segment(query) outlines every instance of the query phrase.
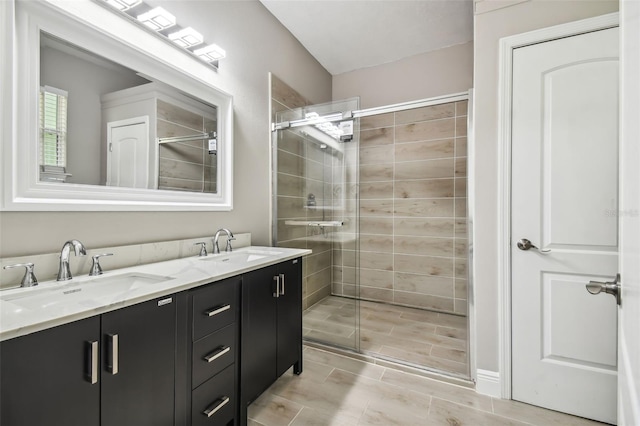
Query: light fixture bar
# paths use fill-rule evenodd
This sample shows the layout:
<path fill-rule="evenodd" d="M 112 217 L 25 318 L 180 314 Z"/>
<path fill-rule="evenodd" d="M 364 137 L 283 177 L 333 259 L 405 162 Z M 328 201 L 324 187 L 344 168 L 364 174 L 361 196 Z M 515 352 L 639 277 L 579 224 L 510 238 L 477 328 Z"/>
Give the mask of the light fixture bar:
<path fill-rule="evenodd" d="M 208 62 L 218 61 L 220 59 L 224 58 L 226 55 L 226 51 L 216 44 L 212 44 L 196 50 L 193 52 L 202 59 Z"/>
<path fill-rule="evenodd" d="M 169 39 L 178 45 L 184 48 L 189 48 L 201 44 L 203 41 L 203 36 L 198 32 L 191 27 L 187 27 L 179 31 L 172 33 L 168 35 Z"/>
<path fill-rule="evenodd" d="M 162 7 L 158 7 L 148 10 L 149 6 L 142 0 L 90 0 L 119 15 L 173 46 L 179 48 L 183 52 L 218 70 L 219 60 L 226 56 L 226 51 L 214 43 L 194 50 L 194 48 L 204 43 L 204 36 L 192 27 L 183 27 L 179 26 L 170 35 L 166 30 L 177 25 L 176 17 Z M 136 14 L 136 11 L 146 11 L 147 12 Z"/>
<path fill-rule="evenodd" d="M 107 4 L 117 9 L 117 10 L 124 11 L 128 10 L 140 4 L 142 0 L 105 0 Z"/>
<path fill-rule="evenodd" d="M 161 31 L 168 28 L 173 27 L 176 23 L 176 18 L 171 14 L 161 7 L 157 7 L 137 16 L 137 19 L 142 23 L 155 31 Z"/>

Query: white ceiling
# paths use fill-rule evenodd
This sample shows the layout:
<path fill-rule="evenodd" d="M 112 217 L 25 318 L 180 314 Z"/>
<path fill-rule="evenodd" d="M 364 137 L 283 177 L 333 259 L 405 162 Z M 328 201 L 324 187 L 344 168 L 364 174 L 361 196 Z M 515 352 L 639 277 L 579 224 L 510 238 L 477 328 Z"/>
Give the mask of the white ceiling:
<path fill-rule="evenodd" d="M 305 47 L 331 74 L 335 75 L 358 69 L 375 66 L 441 48 L 471 41 L 473 37 L 473 0 L 259 0 Z"/>

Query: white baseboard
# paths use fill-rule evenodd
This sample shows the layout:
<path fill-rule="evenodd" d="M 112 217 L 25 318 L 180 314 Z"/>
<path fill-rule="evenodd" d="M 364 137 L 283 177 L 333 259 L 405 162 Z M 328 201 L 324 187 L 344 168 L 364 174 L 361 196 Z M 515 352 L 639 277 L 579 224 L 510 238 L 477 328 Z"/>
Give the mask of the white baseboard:
<path fill-rule="evenodd" d="M 498 398 L 501 398 L 501 389 L 500 374 L 497 372 L 487 370 L 477 369 L 476 386 L 476 392 L 486 395 Z"/>

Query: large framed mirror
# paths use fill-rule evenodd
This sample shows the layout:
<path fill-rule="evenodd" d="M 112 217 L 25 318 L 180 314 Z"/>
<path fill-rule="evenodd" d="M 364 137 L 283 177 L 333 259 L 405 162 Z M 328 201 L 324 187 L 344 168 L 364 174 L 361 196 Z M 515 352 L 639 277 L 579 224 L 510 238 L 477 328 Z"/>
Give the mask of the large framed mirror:
<path fill-rule="evenodd" d="M 15 0 L 15 49 L 10 56 L 14 58 L 13 79 L 12 137 L 3 140 L 3 210 L 231 210 L 233 174 L 232 97 L 215 87 L 218 76 L 216 70 L 173 47 L 95 2 L 60 2 Z"/>

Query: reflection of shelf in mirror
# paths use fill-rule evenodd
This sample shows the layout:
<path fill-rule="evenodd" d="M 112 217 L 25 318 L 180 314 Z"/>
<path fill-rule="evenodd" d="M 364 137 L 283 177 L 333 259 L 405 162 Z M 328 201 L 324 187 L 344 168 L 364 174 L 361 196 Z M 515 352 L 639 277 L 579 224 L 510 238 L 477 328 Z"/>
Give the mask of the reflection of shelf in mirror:
<path fill-rule="evenodd" d="M 201 133 L 193 135 L 174 137 L 157 138 L 158 144 L 169 143 L 180 142 L 184 142 L 196 140 L 209 139 L 216 139 L 216 132 L 210 132 L 208 133 Z"/>
<path fill-rule="evenodd" d="M 344 221 L 301 221 L 289 220 L 285 221 L 285 225 L 296 226 L 300 226 L 321 227 L 321 228 L 328 227 L 340 227 L 344 226 Z"/>
<path fill-rule="evenodd" d="M 305 206 L 307 205 L 303 206 L 304 209 L 315 210 L 325 210 L 342 211 L 346 209 L 342 206 Z"/>

